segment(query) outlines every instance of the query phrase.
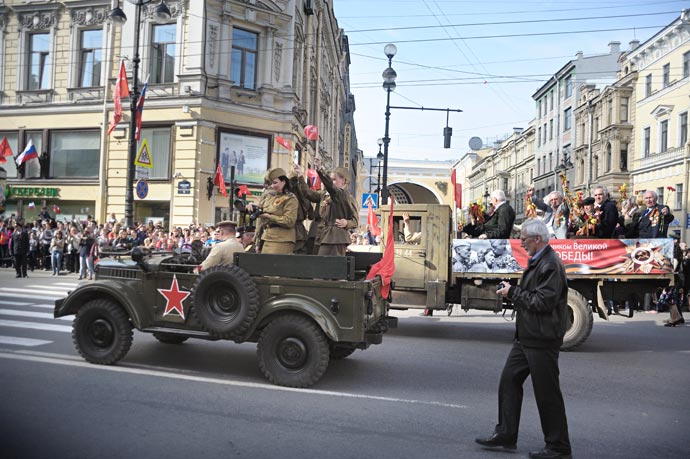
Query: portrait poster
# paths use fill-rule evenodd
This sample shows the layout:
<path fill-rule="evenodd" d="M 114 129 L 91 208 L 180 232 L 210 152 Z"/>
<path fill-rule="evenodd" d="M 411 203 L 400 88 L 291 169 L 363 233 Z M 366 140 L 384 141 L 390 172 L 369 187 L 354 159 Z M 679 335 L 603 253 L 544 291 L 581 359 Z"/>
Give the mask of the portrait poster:
<path fill-rule="evenodd" d="M 269 137 L 253 136 L 221 131 L 219 137 L 218 163 L 225 181 L 230 183 L 231 177 L 231 167 L 235 165 L 235 183 L 240 184 L 253 184 L 262 185 L 264 181 L 264 175 L 269 167 Z"/>
<path fill-rule="evenodd" d="M 548 242 L 562 260 L 568 274 L 663 274 L 673 272 L 673 239 L 553 239 Z M 514 273 L 520 272 L 526 268 L 529 261 L 528 255 L 518 239 L 501 240 L 455 239 L 453 243 L 453 272 Z"/>

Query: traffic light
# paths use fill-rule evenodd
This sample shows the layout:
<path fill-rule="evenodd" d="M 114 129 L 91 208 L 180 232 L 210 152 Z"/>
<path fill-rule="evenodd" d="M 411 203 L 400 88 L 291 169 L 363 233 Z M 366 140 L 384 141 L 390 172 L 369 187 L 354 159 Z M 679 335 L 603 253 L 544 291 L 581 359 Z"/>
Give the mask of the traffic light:
<path fill-rule="evenodd" d="M 452 128 L 447 126 L 446 126 L 443 131 L 444 139 L 444 148 L 449 149 L 447 148 L 451 148 L 451 144 Z"/>

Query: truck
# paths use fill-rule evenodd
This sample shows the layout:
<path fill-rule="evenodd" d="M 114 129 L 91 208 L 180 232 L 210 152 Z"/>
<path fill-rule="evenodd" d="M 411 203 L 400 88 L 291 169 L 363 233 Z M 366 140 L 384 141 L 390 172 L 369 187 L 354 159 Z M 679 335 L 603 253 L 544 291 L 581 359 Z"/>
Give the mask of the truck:
<path fill-rule="evenodd" d="M 95 281 L 82 283 L 66 297 L 55 302 L 54 314 L 56 318 L 74 314 L 72 336 L 77 351 L 87 362 L 112 366 L 125 356 L 133 343 L 133 329 L 152 334 L 160 343 L 178 345 L 191 338 L 256 343 L 260 371 L 273 384 L 302 388 L 311 386 L 323 376 L 331 360 L 343 359 L 357 350 L 381 343 L 385 332 L 396 325 L 396 319 L 388 316 L 389 302 L 381 296 L 381 278 L 365 279 L 366 272 L 381 254 L 355 254 L 345 257 L 318 257 L 302 255 L 282 255 L 235 253 L 233 265 L 214 266 L 198 273 L 199 254 L 151 254 L 135 247 L 130 253 L 102 259 L 95 268 Z"/>
<path fill-rule="evenodd" d="M 396 204 L 394 208 L 395 260 L 391 305 L 392 309 L 419 308 L 430 314 L 435 310 L 451 311 L 457 306 L 466 311 L 472 309 L 499 312 L 511 309 L 512 305 L 496 294 L 498 282 L 506 280 L 515 285 L 520 280 L 522 270 L 527 264 L 527 255 L 517 239 L 503 240 L 457 239 L 450 206 L 438 204 Z M 673 284 L 673 241 L 669 239 L 632 239 L 624 240 L 570 239 L 558 240 L 552 239 L 550 243 L 565 264 L 568 281 L 568 301 L 569 319 L 562 350 L 574 350 L 587 340 L 592 331 L 595 314 L 608 321 L 610 305 L 628 304 L 629 317 L 644 300 L 646 295 Z M 405 244 L 403 214 L 408 212 L 410 219 L 410 232 L 422 234 L 418 244 Z M 381 206 L 382 234 L 388 234 L 390 206 Z"/>

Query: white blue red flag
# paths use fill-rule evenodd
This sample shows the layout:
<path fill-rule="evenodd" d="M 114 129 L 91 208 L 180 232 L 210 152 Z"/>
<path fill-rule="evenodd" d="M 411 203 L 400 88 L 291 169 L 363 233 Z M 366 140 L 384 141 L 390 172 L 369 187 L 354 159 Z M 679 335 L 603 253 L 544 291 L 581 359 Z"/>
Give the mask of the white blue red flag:
<path fill-rule="evenodd" d="M 142 117 L 146 91 L 149 79 L 147 79 L 143 87 L 141 92 L 137 103 L 137 107 L 135 117 L 136 121 L 135 140 L 139 141 L 141 132 Z"/>
<path fill-rule="evenodd" d="M 32 139 L 30 139 L 25 148 L 22 152 L 16 159 L 16 164 L 19 166 L 27 162 L 32 159 L 38 159 L 38 153 L 33 143 Z"/>

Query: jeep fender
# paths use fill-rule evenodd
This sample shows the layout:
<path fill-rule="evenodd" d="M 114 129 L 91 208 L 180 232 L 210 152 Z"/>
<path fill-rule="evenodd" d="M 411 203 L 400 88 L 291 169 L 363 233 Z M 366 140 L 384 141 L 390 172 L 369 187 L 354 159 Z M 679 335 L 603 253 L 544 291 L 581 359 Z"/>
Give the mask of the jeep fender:
<path fill-rule="evenodd" d="M 143 301 L 138 290 L 132 288 L 128 285 L 124 285 L 120 283 L 116 284 L 107 281 L 103 281 L 92 284 L 87 284 L 80 286 L 69 294 L 66 298 L 56 301 L 54 316 L 56 318 L 74 314 L 85 304 L 91 300 L 103 298 L 112 300 L 121 306 L 126 312 L 132 321 L 134 326 L 139 329 L 144 322 L 148 322 L 148 320 L 140 315 L 136 308 L 132 307 L 133 302 Z"/>
<path fill-rule="evenodd" d="M 296 312 L 303 313 L 314 321 L 331 341 L 338 342 L 340 339 L 338 332 L 338 327 L 336 318 L 330 312 L 330 306 L 321 303 L 308 296 L 291 294 L 288 294 L 273 298 L 264 303 L 259 311 L 257 318 L 250 330 L 245 335 L 247 338 L 256 332 L 256 330 L 264 327 L 271 316 L 285 312 Z"/>

